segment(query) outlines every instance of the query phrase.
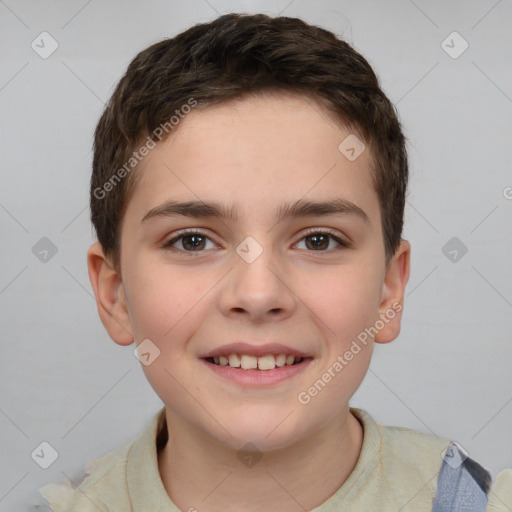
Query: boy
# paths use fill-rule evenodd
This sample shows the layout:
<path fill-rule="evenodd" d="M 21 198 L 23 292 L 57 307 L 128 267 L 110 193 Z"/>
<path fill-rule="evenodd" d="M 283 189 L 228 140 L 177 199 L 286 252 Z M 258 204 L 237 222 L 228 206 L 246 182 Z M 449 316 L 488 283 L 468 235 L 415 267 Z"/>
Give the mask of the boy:
<path fill-rule="evenodd" d="M 405 141 L 395 112 L 367 61 L 334 34 L 292 18 L 229 14 L 146 48 L 134 59 L 116 89 L 96 128 L 91 193 L 91 217 L 99 239 L 88 251 L 89 273 L 102 321 L 113 341 L 124 346 L 135 342 L 145 375 L 165 405 L 134 442 L 92 462 L 79 489 L 50 486 L 42 489 L 54 511 L 301 511 L 376 510 L 380 511 L 505 510 L 512 505 L 512 469 L 501 473 L 490 491 L 490 474 L 449 440 L 402 428 L 378 426 L 365 410 L 349 407 L 349 400 L 361 384 L 370 363 L 374 343 L 388 343 L 399 335 L 405 287 L 409 276 L 410 244 L 401 238 L 408 171 Z"/>

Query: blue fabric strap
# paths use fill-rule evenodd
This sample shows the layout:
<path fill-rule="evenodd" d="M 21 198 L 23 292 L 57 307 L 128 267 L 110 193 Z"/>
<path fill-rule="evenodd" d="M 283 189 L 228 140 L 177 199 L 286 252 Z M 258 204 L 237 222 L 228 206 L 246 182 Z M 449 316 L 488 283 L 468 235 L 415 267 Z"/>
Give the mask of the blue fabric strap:
<path fill-rule="evenodd" d="M 492 482 L 491 474 L 475 461 L 469 458 L 463 448 L 453 441 L 446 450 L 438 478 L 436 495 L 434 500 L 432 512 L 484 512 L 487 504 L 487 495 Z"/>

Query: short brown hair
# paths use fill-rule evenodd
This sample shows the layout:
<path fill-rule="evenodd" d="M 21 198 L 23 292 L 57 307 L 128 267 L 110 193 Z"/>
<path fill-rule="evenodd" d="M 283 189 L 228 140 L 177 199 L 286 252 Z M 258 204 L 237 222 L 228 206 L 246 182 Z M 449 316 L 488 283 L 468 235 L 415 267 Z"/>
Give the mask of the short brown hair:
<path fill-rule="evenodd" d="M 244 96 L 270 92 L 298 93 L 320 103 L 327 113 L 342 125 L 357 131 L 371 151 L 372 165 L 371 174 L 380 205 L 386 260 L 387 264 L 398 248 L 401 238 L 408 170 L 405 140 L 395 108 L 380 88 L 377 77 L 368 62 L 347 43 L 325 29 L 310 25 L 297 18 L 232 13 L 223 15 L 208 23 L 197 24 L 172 38 L 163 40 L 140 52 L 132 61 L 117 86 L 95 129 L 93 167 L 90 190 L 91 219 L 105 254 L 112 257 L 116 269 L 120 269 L 120 226 L 136 183 L 137 169 L 133 154 L 144 140 L 152 144 L 165 139 L 172 131 L 167 129 L 164 138 L 154 134 L 193 99 L 197 107 L 218 105 Z M 127 162 L 135 169 L 132 173 Z"/>

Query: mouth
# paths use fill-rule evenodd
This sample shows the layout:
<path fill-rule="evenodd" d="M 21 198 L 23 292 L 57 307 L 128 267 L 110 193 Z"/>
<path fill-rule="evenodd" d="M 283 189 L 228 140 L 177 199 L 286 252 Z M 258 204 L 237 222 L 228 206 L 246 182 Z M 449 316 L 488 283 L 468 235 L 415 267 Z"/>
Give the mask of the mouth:
<path fill-rule="evenodd" d="M 247 354 L 230 353 L 222 355 L 204 358 L 205 361 L 216 366 L 226 367 L 243 370 L 251 370 L 270 371 L 278 368 L 298 365 L 311 358 L 298 356 L 290 354 L 269 354 L 261 356 L 255 356 Z"/>
<path fill-rule="evenodd" d="M 200 359 L 203 363 L 214 375 L 244 388 L 248 387 L 259 388 L 277 385 L 287 380 L 291 380 L 305 371 L 313 360 L 313 354 L 279 343 L 265 343 L 261 340 L 251 340 L 251 343 L 243 342 L 237 342 L 223 345 L 200 355 Z"/>
<path fill-rule="evenodd" d="M 296 377 L 305 371 L 313 360 L 313 357 L 303 355 L 283 354 L 266 354 L 258 356 L 234 352 L 209 356 L 201 358 L 206 367 L 210 369 L 214 375 L 242 387 L 263 388 L 273 387 Z"/>

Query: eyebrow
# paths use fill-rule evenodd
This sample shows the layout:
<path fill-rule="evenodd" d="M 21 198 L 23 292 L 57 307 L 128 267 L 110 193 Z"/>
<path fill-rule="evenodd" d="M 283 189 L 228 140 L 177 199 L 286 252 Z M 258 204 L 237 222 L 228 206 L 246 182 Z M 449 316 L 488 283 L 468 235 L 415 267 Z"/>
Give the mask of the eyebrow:
<path fill-rule="evenodd" d="M 351 216 L 356 216 L 369 225 L 371 224 L 368 216 L 365 211 L 352 202 L 345 199 L 338 198 L 325 201 L 314 201 L 299 200 L 281 205 L 275 212 L 274 219 L 276 224 L 288 218 L 297 218 L 309 216 L 326 216 L 330 215 Z M 171 200 L 155 207 L 147 212 L 141 220 L 141 225 L 152 219 L 179 216 L 199 218 L 215 217 L 233 221 L 237 221 L 237 211 L 234 206 L 228 207 L 216 202 L 192 201 L 175 201 Z"/>

